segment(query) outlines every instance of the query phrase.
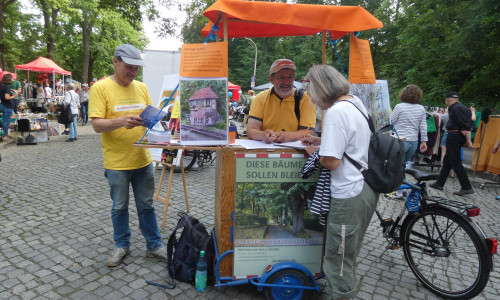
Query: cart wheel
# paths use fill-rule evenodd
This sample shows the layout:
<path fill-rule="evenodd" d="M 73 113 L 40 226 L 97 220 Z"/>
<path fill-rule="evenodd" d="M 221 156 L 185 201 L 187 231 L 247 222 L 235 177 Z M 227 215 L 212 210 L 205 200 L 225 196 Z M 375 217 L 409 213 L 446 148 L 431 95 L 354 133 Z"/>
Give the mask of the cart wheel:
<path fill-rule="evenodd" d="M 297 270 L 291 269 L 286 269 L 277 272 L 271 276 L 269 278 L 266 283 L 269 284 L 283 285 L 300 286 L 307 286 L 311 285 L 310 280 L 303 272 Z M 289 300 L 293 300 L 306 299 L 306 297 L 308 290 L 301 289 L 295 288 L 271 287 L 266 287 L 265 292 L 265 298 L 268 300 L 280 300 L 284 299 Z"/>

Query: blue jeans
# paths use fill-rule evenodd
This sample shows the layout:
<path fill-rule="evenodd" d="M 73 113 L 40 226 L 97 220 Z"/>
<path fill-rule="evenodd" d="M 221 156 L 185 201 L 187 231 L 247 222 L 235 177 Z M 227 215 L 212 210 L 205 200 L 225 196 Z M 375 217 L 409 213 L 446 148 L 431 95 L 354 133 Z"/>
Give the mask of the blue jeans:
<path fill-rule="evenodd" d="M 162 246 L 161 235 L 159 231 L 153 203 L 154 181 L 153 165 L 152 163 L 147 166 L 139 169 L 129 170 L 113 170 L 105 169 L 105 176 L 108 180 L 110 187 L 110 195 L 113 201 L 111 216 L 114 229 L 114 233 L 113 237 L 117 248 L 130 248 L 130 243 L 129 212 L 128 208 L 129 204 L 129 186 L 132 185 L 139 223 L 140 230 L 146 240 L 146 245 L 148 250 L 155 250 Z"/>
<path fill-rule="evenodd" d="M 3 131 L 3 135 L 8 135 L 8 131 L 9 125 L 11 121 L 11 117 L 14 113 L 14 110 L 5 106 L 2 104 L 0 104 L 0 108 L 2 109 L 3 113 L 3 125 L 2 123 Z"/>
<path fill-rule="evenodd" d="M 418 141 L 404 141 L 405 150 L 405 154 L 404 163 L 408 162 L 416 152 L 417 148 Z"/>
<path fill-rule="evenodd" d="M 72 114 L 72 123 L 69 124 L 69 137 L 75 139 L 73 138 L 77 138 L 77 132 L 78 134 L 77 125 L 77 116 L 76 114 Z"/>
<path fill-rule="evenodd" d="M 88 119 L 88 101 L 84 102 L 83 101 L 80 105 L 81 110 L 82 122 L 83 123 L 87 123 Z"/>

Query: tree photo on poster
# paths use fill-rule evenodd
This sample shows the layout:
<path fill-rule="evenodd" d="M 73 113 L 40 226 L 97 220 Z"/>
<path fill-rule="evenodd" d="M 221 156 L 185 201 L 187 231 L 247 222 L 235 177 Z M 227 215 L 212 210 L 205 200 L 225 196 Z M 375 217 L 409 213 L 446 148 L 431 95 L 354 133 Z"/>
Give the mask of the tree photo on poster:
<path fill-rule="evenodd" d="M 267 265 L 283 261 L 297 262 L 304 265 L 314 273 L 319 272 L 321 263 L 321 250 L 323 243 L 323 227 L 319 223 L 319 215 L 312 214 L 308 208 L 315 192 L 317 177 L 302 179 L 301 171 L 306 159 L 302 154 L 302 157 L 237 157 L 236 162 L 236 174 L 234 244 L 235 251 L 234 268 L 234 276 L 241 276 L 261 274 Z M 317 257 L 312 253 L 318 253 Z"/>

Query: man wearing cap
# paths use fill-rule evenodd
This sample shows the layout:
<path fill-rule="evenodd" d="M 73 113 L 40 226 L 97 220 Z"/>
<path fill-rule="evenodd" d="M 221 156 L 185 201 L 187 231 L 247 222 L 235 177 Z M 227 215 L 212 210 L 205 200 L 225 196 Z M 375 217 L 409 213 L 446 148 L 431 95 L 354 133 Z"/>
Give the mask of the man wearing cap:
<path fill-rule="evenodd" d="M 461 147 L 466 143 L 469 148 L 472 148 L 471 133 L 473 126 L 470 109 L 459 102 L 459 96 L 457 92 L 451 91 L 446 94 L 445 98 L 445 102 L 448 108 L 449 114 L 449 120 L 446 126 L 448 133 L 446 144 L 447 149 L 443 161 L 443 165 L 440 171 L 440 175 L 436 182 L 429 184 L 430 188 L 431 187 L 442 191 L 451 170 L 453 168 L 461 186 L 461 190 L 453 193 L 456 195 L 462 196 L 474 193 L 466 172 L 460 157 Z"/>
<path fill-rule="evenodd" d="M 109 182 L 112 201 L 111 215 L 114 231 L 113 237 L 115 242 L 115 247 L 107 263 L 109 267 L 117 266 L 130 253 L 129 202 L 129 187 L 132 186 L 138 217 L 140 229 L 146 241 L 147 257 L 158 257 L 166 261 L 167 253 L 166 248 L 162 244 L 162 240 L 158 227 L 153 203 L 154 179 L 152 160 L 149 149 L 132 147 L 133 143 L 141 138 L 146 130 L 139 115 L 148 104 L 152 104 L 146 85 L 134 80 L 143 62 L 141 54 L 137 48 L 128 44 L 122 44 L 115 49 L 113 61 L 114 65 L 114 73 L 109 77 L 94 84 L 90 90 L 89 116 L 92 120 L 92 125 L 95 131 L 101 134 L 105 175 Z"/>
<path fill-rule="evenodd" d="M 270 89 L 258 94 L 252 104 L 249 114 L 247 129 L 248 138 L 256 140 L 261 140 L 267 143 L 271 143 L 276 142 L 280 143 L 301 140 L 307 133 L 312 133 L 315 126 L 315 108 L 310 98 L 305 91 L 301 97 L 295 97 L 296 90 L 294 86 L 295 73 L 296 67 L 292 61 L 287 59 L 278 59 L 271 65 L 269 79 L 274 86 Z M 297 98 L 298 103 L 295 102 Z"/>

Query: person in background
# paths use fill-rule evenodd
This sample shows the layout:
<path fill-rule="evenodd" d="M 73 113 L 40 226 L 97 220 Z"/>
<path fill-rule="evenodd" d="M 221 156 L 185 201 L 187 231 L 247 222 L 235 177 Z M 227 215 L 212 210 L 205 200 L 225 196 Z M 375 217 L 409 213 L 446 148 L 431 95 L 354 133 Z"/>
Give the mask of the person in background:
<path fill-rule="evenodd" d="M 10 125 L 12 115 L 14 114 L 14 98 L 19 95 L 19 91 L 11 91 L 10 86 L 13 82 L 13 78 L 11 74 L 7 74 L 2 77 L 0 88 L 0 107 L 3 113 L 3 121 L 2 125 L 3 129 L 3 138 L 14 139 L 8 135 L 9 123 Z"/>
<path fill-rule="evenodd" d="M 462 164 L 461 157 L 461 146 L 467 143 L 468 148 L 472 149 L 471 132 L 473 126 L 470 109 L 459 102 L 459 96 L 457 92 L 451 91 L 445 95 L 445 102 L 448 108 L 449 118 L 446 128 L 448 132 L 446 143 L 447 150 L 444 159 L 443 167 L 441 167 L 439 177 L 436 181 L 428 185 L 431 187 L 442 191 L 450 172 L 453 168 L 462 188 L 458 191 L 454 192 L 455 195 L 462 196 L 475 193 L 469 180 L 465 169 Z"/>
<path fill-rule="evenodd" d="M 94 130 L 101 135 L 101 143 L 103 150 L 104 173 L 109 183 L 112 202 L 111 217 L 113 223 L 115 248 L 108 259 L 107 264 L 109 268 L 119 265 L 126 256 L 130 254 L 129 199 L 129 188 L 132 186 L 138 217 L 140 230 L 146 241 L 146 257 L 157 257 L 165 261 L 167 260 L 167 249 L 162 244 L 162 239 L 157 223 L 153 201 L 154 187 L 154 173 L 152 159 L 148 148 L 136 148 L 132 145 L 143 136 L 146 131 L 140 114 L 147 105 L 153 105 L 146 84 L 134 80 L 143 64 L 141 54 L 137 48 L 129 44 L 123 44 L 116 47 L 113 58 L 114 70 L 113 75 L 95 83 L 90 90 L 89 113 Z"/>
<path fill-rule="evenodd" d="M 248 101 L 246 104 L 246 105 L 248 108 L 249 109 L 251 108 L 251 104 L 252 104 L 255 98 L 255 91 L 251 90 L 248 91 L 249 96 Z M 247 114 L 246 112 L 243 120 L 242 127 L 245 131 L 246 134 L 246 128 L 249 115 L 249 110 L 248 112 Z"/>
<path fill-rule="evenodd" d="M 305 149 L 309 155 L 319 149 L 320 163 L 323 167 L 330 169 L 331 178 L 330 183 L 331 199 L 326 232 L 325 252 L 323 266 L 324 273 L 329 284 L 326 290 L 331 298 L 338 299 L 346 299 L 353 298 L 356 294 L 358 285 L 356 275 L 356 259 L 361 249 L 364 236 L 377 205 L 379 195 L 366 183 L 359 169 L 347 159 L 346 154 L 366 168 L 368 164 L 368 150 L 370 142 L 371 132 L 368 123 L 364 117 L 369 115 L 361 100 L 357 97 L 349 94 L 350 84 L 342 74 L 332 67 L 327 65 L 317 65 L 310 68 L 303 81 L 303 85 L 315 104 L 325 111 L 323 122 L 323 131 L 321 137 L 309 136 L 302 139 L 303 143 L 309 144 Z"/>
<path fill-rule="evenodd" d="M 273 87 L 258 94 L 255 98 L 250 109 L 248 120 L 247 130 L 248 138 L 255 140 L 261 140 L 267 143 L 271 143 L 275 142 L 279 143 L 296 141 L 301 139 L 307 134 L 312 133 L 315 126 L 315 108 L 312 104 L 309 96 L 305 91 L 299 102 L 299 117 L 295 112 L 295 90 L 294 83 L 296 67 L 292 61 L 287 59 L 278 59 L 272 64 L 269 74 L 269 79 L 273 85 Z"/>
<path fill-rule="evenodd" d="M 443 166 L 444 158 L 444 157 L 446 153 L 446 144 L 448 133 L 447 129 L 446 131 L 446 126 L 448 122 L 449 118 L 448 112 L 446 112 L 441 118 L 440 126 L 443 130 L 443 134 L 441 138 L 440 144 L 441 150 L 441 166 Z M 455 174 L 453 170 L 451 170 L 450 176 L 451 178 L 455 178 Z"/>
<path fill-rule="evenodd" d="M 403 88 L 400 92 L 398 97 L 401 103 L 397 104 L 391 114 L 391 121 L 395 128 L 400 138 L 404 138 L 405 154 L 404 162 L 409 162 L 417 150 L 418 140 L 418 134 L 420 131 L 421 140 L 420 151 L 424 153 L 427 149 L 427 131 L 426 112 L 424 107 L 420 104 L 423 94 L 421 89 L 417 85 L 410 84 Z"/>
<path fill-rule="evenodd" d="M 44 110 L 45 97 L 44 92 L 42 85 L 38 83 L 37 86 L 36 106 L 37 113 L 38 112 L 40 112 Z"/>
<path fill-rule="evenodd" d="M 50 101 L 52 97 L 52 89 L 50 88 L 50 84 L 51 83 L 47 82 L 45 84 L 44 90 L 45 98 Z"/>
<path fill-rule="evenodd" d="M 68 83 L 66 86 L 66 92 L 64 95 L 64 105 L 70 105 L 71 109 L 72 117 L 72 121 L 69 125 L 69 139 L 66 140 L 66 142 L 73 142 L 77 140 L 78 131 L 77 126 L 77 119 L 80 103 L 78 94 L 75 91 L 75 83 Z"/>
<path fill-rule="evenodd" d="M 492 150 L 492 154 L 496 154 L 498 151 L 500 147 L 500 138 L 493 147 Z M 500 196 L 496 196 L 498 197 L 495 199 L 500 200 Z"/>
<path fill-rule="evenodd" d="M 493 147 L 492 150 L 492 154 L 496 154 L 498 152 L 500 145 L 500 138 Z"/>
<path fill-rule="evenodd" d="M 82 126 L 83 126 L 87 125 L 88 119 L 88 105 L 89 93 L 88 84 L 86 83 L 82 83 L 82 88 L 80 92 L 80 102 L 81 110 Z"/>
<path fill-rule="evenodd" d="M 14 114 L 18 114 L 19 98 L 19 96 L 22 92 L 22 90 L 20 82 L 14 79 L 13 80 L 13 81 L 11 85 L 10 84 L 11 91 L 17 91 L 18 93 L 13 100 L 14 102 Z"/>

